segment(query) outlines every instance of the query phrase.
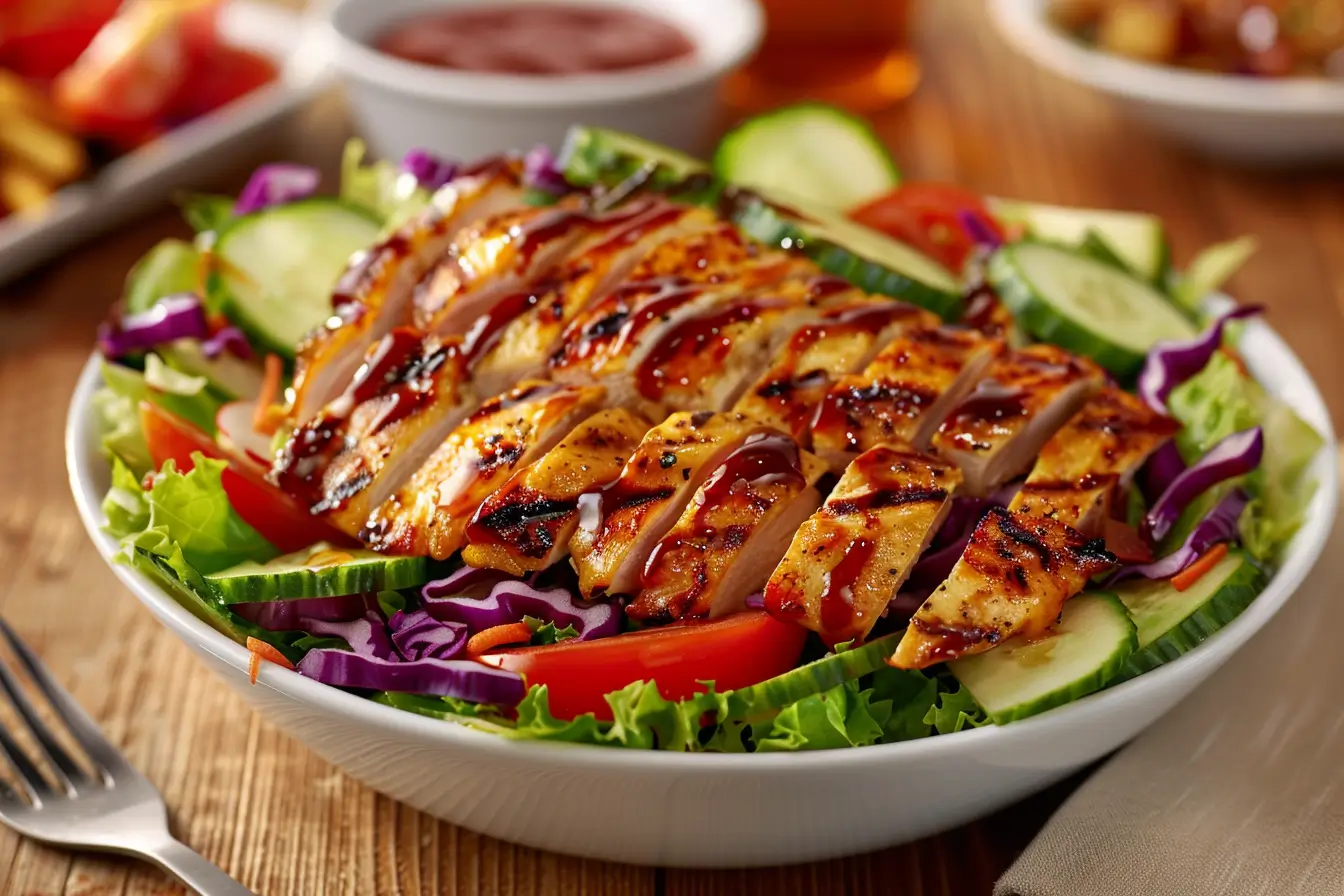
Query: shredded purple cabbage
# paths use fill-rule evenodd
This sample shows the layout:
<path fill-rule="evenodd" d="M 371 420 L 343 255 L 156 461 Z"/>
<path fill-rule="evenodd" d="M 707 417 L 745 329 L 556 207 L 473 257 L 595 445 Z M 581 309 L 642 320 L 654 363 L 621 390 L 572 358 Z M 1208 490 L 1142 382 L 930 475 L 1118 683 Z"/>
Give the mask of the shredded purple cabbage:
<path fill-rule="evenodd" d="M 539 144 L 524 156 L 522 180 L 525 186 L 555 195 L 563 195 L 571 189 L 550 148 L 544 144 Z"/>
<path fill-rule="evenodd" d="M 378 659 L 395 661 L 399 659 L 387 631 L 387 626 L 380 614 L 370 610 L 361 618 L 345 621 L 334 621 L 311 619 L 302 619 L 298 629 L 313 635 L 338 637 L 345 640 L 353 652 L 359 655 Z"/>
<path fill-rule="evenodd" d="M 165 296 L 144 312 L 126 317 L 118 322 L 105 322 L 98 328 L 97 339 L 101 353 L 111 361 L 179 339 L 205 339 L 210 333 L 203 305 L 198 296 L 188 293 Z"/>
<path fill-rule="evenodd" d="M 235 326 L 230 325 L 222 328 L 202 341 L 202 351 L 206 358 L 213 360 L 226 351 L 231 354 L 243 360 L 251 360 L 254 356 L 251 346 L 243 332 Z"/>
<path fill-rule="evenodd" d="M 451 659 L 461 652 L 468 639 L 468 626 L 462 623 L 441 621 L 434 618 L 426 611 L 422 609 L 409 612 L 396 612 L 389 621 L 392 642 L 403 657 L 411 661 L 428 658 L 437 659 Z"/>
<path fill-rule="evenodd" d="M 1201 371 L 1221 345 L 1224 328 L 1228 322 L 1261 314 L 1264 309 L 1260 306 L 1247 306 L 1234 309 L 1218 317 L 1204 333 L 1192 340 L 1159 342 L 1152 347 L 1137 380 L 1137 393 L 1150 407 L 1161 413 L 1167 413 L 1166 400 L 1175 388 Z"/>
<path fill-rule="evenodd" d="M 975 210 L 962 208 L 957 210 L 956 215 L 959 224 L 967 236 L 977 245 L 991 250 L 1000 248 L 1003 244 L 1003 240 L 999 236 L 987 223 L 981 214 Z"/>
<path fill-rule="evenodd" d="M 758 591 L 748 595 L 744 599 L 744 606 L 748 609 L 758 610 L 764 608 L 764 599 L 763 592 Z"/>
<path fill-rule="evenodd" d="M 1143 494 L 1150 503 L 1156 501 L 1177 477 L 1186 470 L 1186 465 L 1174 440 L 1168 440 L 1161 445 L 1150 457 L 1146 463 L 1143 472 Z"/>
<path fill-rule="evenodd" d="M 430 191 L 438 190 L 454 178 L 460 166 L 455 162 L 444 159 L 423 148 L 415 148 L 406 153 L 401 162 L 401 170 L 412 175 L 420 186 Z"/>
<path fill-rule="evenodd" d="M 1248 496 L 1240 489 L 1234 489 L 1225 497 L 1198 523 L 1182 546 L 1172 553 L 1149 563 L 1121 567 L 1105 582 L 1108 587 L 1124 579 L 1139 576 L 1154 580 L 1167 579 L 1184 570 L 1213 546 L 1221 542 L 1231 542 L 1238 537 L 1238 521 L 1248 502 Z"/>
<path fill-rule="evenodd" d="M 270 163 L 259 167 L 252 174 L 236 201 L 233 210 L 236 215 L 249 214 L 271 206 L 288 203 L 312 195 L 320 183 L 320 174 L 315 168 L 291 163 Z"/>
<path fill-rule="evenodd" d="M 261 627 L 271 631 L 299 630 L 301 623 L 315 620 L 336 622 L 347 621 L 360 618 L 368 612 L 368 604 L 364 595 L 348 595 L 343 596 L 240 603 L 231 605 L 229 609 L 239 616 Z"/>
<path fill-rule="evenodd" d="M 1247 474 L 1260 465 L 1263 454 L 1263 434 L 1258 426 L 1228 436 L 1213 446 L 1202 459 L 1176 476 L 1154 504 L 1144 519 L 1143 531 L 1150 542 L 1156 543 L 1166 536 L 1183 511 L 1193 500 L 1213 486 L 1230 478 Z"/>
<path fill-rule="evenodd" d="M 459 571 L 444 579 L 424 585 L 422 599 L 429 614 L 440 621 L 465 623 L 473 633 L 498 625 L 519 622 L 527 615 L 560 626 L 573 625 L 579 640 L 588 640 L 615 635 L 619 630 L 620 616 L 616 607 L 609 603 L 580 604 L 566 588 L 539 589 L 496 573 L 487 594 L 480 596 L 480 590 L 491 577 L 470 575 Z"/>
<path fill-rule="evenodd" d="M 522 676 L 469 660 L 451 660 L 428 657 L 407 661 L 397 658 L 389 659 L 337 649 L 322 648 L 309 651 L 297 665 L 299 673 L 314 680 L 337 687 L 421 694 L 457 698 L 474 702 L 506 706 L 517 704 L 527 691 Z"/>

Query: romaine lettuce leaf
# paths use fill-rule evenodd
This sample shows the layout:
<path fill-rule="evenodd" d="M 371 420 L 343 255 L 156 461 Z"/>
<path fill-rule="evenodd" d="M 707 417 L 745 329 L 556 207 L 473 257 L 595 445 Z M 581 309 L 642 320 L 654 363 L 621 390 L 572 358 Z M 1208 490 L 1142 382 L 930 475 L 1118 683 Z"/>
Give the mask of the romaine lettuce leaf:
<path fill-rule="evenodd" d="M 361 206 L 382 219 L 385 232 L 394 230 L 426 207 L 430 200 L 429 192 L 420 187 L 414 176 L 400 170 L 399 166 L 387 160 L 380 160 L 365 164 L 366 145 L 361 140 L 352 139 L 347 142 L 343 152 L 340 183 L 340 198 Z"/>
<path fill-rule="evenodd" d="M 129 406 L 128 412 L 125 403 L 115 409 L 119 415 L 113 422 L 114 426 L 126 427 L 131 420 L 139 431 L 138 402 L 148 401 L 189 422 L 212 436 L 216 431 L 215 416 L 224 402 L 214 391 L 208 388 L 205 378 L 186 376 L 173 371 L 156 355 L 146 355 L 146 371 L 153 370 L 154 382 L 149 381 L 147 373 L 118 364 L 103 362 L 101 371 L 105 387 L 125 399 Z M 109 401 L 108 414 L 114 410 Z"/>
<path fill-rule="evenodd" d="M 195 453 L 193 457 L 194 469 L 184 474 L 178 472 L 170 460 L 157 475 L 147 497 L 149 508 L 148 528 L 136 545 L 160 556 L 169 556 L 171 547 L 180 550 L 186 563 L 202 574 L 210 574 L 248 560 L 264 562 L 278 556 L 279 551 L 241 518 L 231 506 L 222 486 L 221 475 L 228 463 Z"/>
<path fill-rule="evenodd" d="M 1258 242 L 1253 236 L 1244 236 L 1207 247 L 1192 260 L 1183 274 L 1173 278 L 1174 282 L 1170 291 L 1177 304 L 1189 311 L 1196 311 L 1205 298 L 1218 289 L 1239 270 L 1258 248 Z"/>
<path fill-rule="evenodd" d="M 183 216 L 192 229 L 199 234 L 212 234 L 221 230 L 234 219 L 233 211 L 236 201 L 233 197 L 211 194 L 192 194 L 181 199 L 180 204 Z"/>
<path fill-rule="evenodd" d="M 1205 369 L 1173 390 L 1167 402 L 1173 416 L 1184 425 L 1176 440 L 1186 463 L 1193 463 L 1226 435 L 1259 425 L 1266 440 L 1261 468 L 1238 480 L 1221 483 L 1187 508 L 1167 540 L 1178 545 L 1193 524 L 1231 487 L 1244 487 L 1253 499 L 1239 522 L 1245 547 L 1259 560 L 1272 560 L 1299 528 L 1316 485 L 1307 468 L 1324 440 L 1289 407 L 1273 399 L 1225 353 L 1215 354 Z"/>
<path fill-rule="evenodd" d="M 189 293 L 204 294 L 201 287 L 200 254 L 192 244 L 176 239 L 165 239 L 149 250 L 132 268 L 127 277 L 124 290 L 124 303 L 127 314 L 135 314 L 147 311 L 162 298 L 176 293 Z"/>
<path fill-rule="evenodd" d="M 107 385 L 96 390 L 90 400 L 100 438 L 101 452 L 110 459 L 115 459 L 137 478 L 150 471 L 153 463 L 140 425 L 136 399 Z"/>
<path fill-rule="evenodd" d="M 937 704 L 930 707 L 923 720 L 925 724 L 932 726 L 938 734 L 949 734 L 958 732 L 969 727 L 974 728 L 989 724 L 989 720 L 985 712 L 965 688 L 960 686 L 954 691 L 943 690 L 939 693 Z"/>
<path fill-rule="evenodd" d="M 873 706 L 871 690 L 860 691 L 856 679 L 821 694 L 805 698 L 783 709 L 773 720 L 752 726 L 752 735 L 758 752 L 770 752 L 827 749 L 870 745 L 878 742 L 884 732 L 882 722 L 890 718 L 891 704 L 883 701 Z"/>
<path fill-rule="evenodd" d="M 532 633 L 531 644 L 535 646 L 552 644 L 578 637 L 578 632 L 572 624 L 559 629 L 554 622 L 545 621 L 536 617 L 524 616 L 522 622 L 528 626 Z"/>
<path fill-rule="evenodd" d="M 115 455 L 112 459 L 112 470 L 111 485 L 102 504 L 102 509 L 107 520 L 106 531 L 119 539 L 144 530 L 149 524 L 149 509 L 138 477 Z"/>
<path fill-rule="evenodd" d="M 891 707 L 888 717 L 882 721 L 883 734 L 880 742 L 887 743 L 926 737 L 932 733 L 931 723 L 924 720 L 928 713 L 935 707 L 939 691 L 937 680 L 920 672 L 887 667 L 873 674 L 871 691 L 873 704 L 885 702 Z"/>

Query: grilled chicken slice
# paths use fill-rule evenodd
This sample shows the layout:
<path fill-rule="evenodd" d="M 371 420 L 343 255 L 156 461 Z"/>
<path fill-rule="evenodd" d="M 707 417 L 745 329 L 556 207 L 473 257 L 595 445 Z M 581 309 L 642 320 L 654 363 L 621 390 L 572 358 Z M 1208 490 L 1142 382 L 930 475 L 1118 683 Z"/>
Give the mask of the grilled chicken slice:
<path fill-rule="evenodd" d="M 1025 472 L 1042 446 L 1079 407 L 1104 384 L 1105 375 L 1097 365 L 1052 345 L 1040 344 L 1007 353 L 995 360 L 972 391 L 951 411 L 931 440 L 934 452 L 957 463 L 963 472 L 966 492 L 973 496 L 983 496 L 1002 483 Z"/>
<path fill-rule="evenodd" d="M 463 384 L 465 368 L 457 341 L 422 340 L 415 328 L 403 327 L 392 330 L 371 348 L 363 364 L 343 394 L 295 430 L 278 455 L 271 472 L 271 481 L 349 534 L 357 536 L 369 514 L 409 478 L 471 410 Z"/>
<path fill-rule="evenodd" d="M 370 348 L 393 328 L 412 322 L 412 296 L 419 280 L 452 250 L 454 236 L 464 228 L 521 201 L 520 164 L 499 158 L 475 167 L 436 192 L 431 208 L 367 251 L 355 257 L 334 288 L 333 315 L 326 326 L 313 332 L 298 349 L 293 385 L 295 394 L 291 417 L 297 423 L 305 422 L 343 391 Z"/>
<path fill-rule="evenodd" d="M 955 466 L 928 455 L 880 445 L 855 457 L 821 508 L 799 527 L 787 552 L 771 576 L 765 590 L 765 607 L 774 617 L 796 621 L 820 634 L 828 645 L 867 636 L 946 517 L 962 476 Z"/>
<path fill-rule="evenodd" d="M 674 414 L 646 434 L 614 482 L 603 489 L 583 495 L 579 501 L 579 525 L 569 543 L 582 594 L 587 598 L 637 593 L 648 554 L 676 521 L 698 488 L 748 436 L 768 431 L 763 425 L 732 413 L 688 412 Z"/>
<path fill-rule="evenodd" d="M 1110 516 L 1111 501 L 1118 487 L 1124 487 L 1152 453 L 1177 432 L 1179 425 L 1173 420 L 1152 410 L 1138 397 L 1114 387 L 1107 387 L 1089 401 L 1044 445 L 1022 489 L 1009 507 L 1030 515 L 1049 516 L 1093 537 L 1101 534 L 1104 521 Z"/>
<path fill-rule="evenodd" d="M 443 560 L 459 550 L 465 541 L 465 530 L 476 509 L 516 471 L 547 452 L 581 420 L 593 413 L 603 401 L 601 388 L 568 386 L 544 381 L 529 381 L 502 395 L 488 400 L 457 427 L 398 491 L 372 512 L 359 538 L 374 547 L 393 554 L 428 555 Z"/>
<path fill-rule="evenodd" d="M 786 344 L 775 353 L 775 363 L 766 370 L 737 402 L 733 409 L 762 421 L 791 436 L 805 446 L 811 443 L 811 424 L 817 406 L 837 377 L 859 370 L 868 364 L 879 349 L 905 329 L 937 326 L 937 316 L 904 302 L 873 298 L 865 298 L 830 307 L 817 321 L 805 324 L 790 335 Z"/>
<path fill-rule="evenodd" d="M 880 444 L 908 445 L 922 451 L 945 416 L 960 401 L 1004 348 L 1001 341 L 970 330 L 948 327 L 916 329 L 903 334 L 886 346 L 860 374 L 842 377 L 827 392 L 816 413 L 812 431 L 813 449 L 837 470 L 841 470 L 858 453 Z"/>
<path fill-rule="evenodd" d="M 466 530 L 469 543 L 462 553 L 468 565 L 498 569 L 517 575 L 547 568 L 567 556 L 569 541 L 578 525 L 580 495 L 596 490 L 617 479 L 626 462 L 651 426 L 647 420 L 623 409 L 605 409 L 586 419 L 544 456 L 525 469 L 517 472 L 478 508 Z"/>
<path fill-rule="evenodd" d="M 934 664 L 987 651 L 1010 637 L 1031 638 L 1042 634 L 1057 622 L 1064 602 L 1084 588 L 1090 578 L 1115 564 L 1101 539 L 1091 540 L 1066 524 L 1053 519 L 992 507 L 979 522 L 965 551 L 947 579 L 916 612 L 889 663 L 900 668 L 921 669 Z"/>
<path fill-rule="evenodd" d="M 587 241 L 581 249 L 533 289 L 507 296 L 471 325 L 468 334 L 468 355 L 472 362 L 472 378 L 481 394 L 493 394 L 525 378 L 542 375 L 568 324 L 585 308 L 604 299 L 657 244 L 718 227 L 719 219 L 709 210 L 666 202 L 654 202 L 644 212 L 600 239 Z"/>
<path fill-rule="evenodd" d="M 727 410 L 773 359 L 791 333 L 802 323 L 817 319 L 825 309 L 860 298 L 864 294 L 841 280 L 842 289 L 835 288 L 836 278 L 817 275 L 814 269 L 801 268 L 767 287 L 749 288 L 739 295 L 695 308 L 687 318 L 663 328 L 658 336 L 650 338 L 642 360 L 633 369 L 634 385 L 641 401 L 668 411 L 695 409 Z"/>
<path fill-rule="evenodd" d="M 672 529 L 655 545 L 646 562 L 641 577 L 642 588 L 636 600 L 627 607 L 627 614 L 635 620 L 664 622 L 687 617 L 718 616 L 745 609 L 745 597 L 763 587 L 798 528 L 819 505 L 821 497 L 814 485 L 826 471 L 825 464 L 800 448 L 792 438 L 777 432 L 750 436 L 701 485 Z"/>
<path fill-rule="evenodd" d="M 468 344 L 473 340 L 472 328 L 482 327 L 494 332 L 490 319 L 499 316 L 498 305 L 513 305 L 517 314 L 527 307 L 526 299 L 537 291 L 565 259 L 607 239 L 654 208 L 668 205 L 658 197 L 645 197 L 608 211 L 594 211 L 587 196 L 572 195 L 549 207 L 522 206 L 488 220 L 456 240 L 453 255 L 438 266 L 416 291 L 416 323 L 427 331 L 447 335 L 463 333 Z"/>

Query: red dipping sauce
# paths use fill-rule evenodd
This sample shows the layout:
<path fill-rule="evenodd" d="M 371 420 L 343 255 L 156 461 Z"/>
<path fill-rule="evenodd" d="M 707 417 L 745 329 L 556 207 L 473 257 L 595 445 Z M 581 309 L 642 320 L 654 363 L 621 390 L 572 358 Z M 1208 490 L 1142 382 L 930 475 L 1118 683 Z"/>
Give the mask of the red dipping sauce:
<path fill-rule="evenodd" d="M 442 68 L 503 74 L 563 76 L 634 69 L 686 59 L 694 54 L 694 44 L 678 27 L 654 15 L 615 6 L 591 6 L 541 3 L 510 3 L 450 8 L 412 17 L 390 28 L 373 42 L 378 50 L 401 59 Z"/>

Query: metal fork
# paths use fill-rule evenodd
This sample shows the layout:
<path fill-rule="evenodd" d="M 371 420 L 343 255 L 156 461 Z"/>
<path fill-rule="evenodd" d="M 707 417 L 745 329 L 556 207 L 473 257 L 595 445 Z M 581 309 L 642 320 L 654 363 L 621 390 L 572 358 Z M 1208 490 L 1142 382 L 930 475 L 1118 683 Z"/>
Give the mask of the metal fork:
<path fill-rule="evenodd" d="M 0 657 L 0 687 L 32 733 L 58 786 L 54 787 L 0 722 L 0 751 L 18 779 L 20 794 L 0 780 L 0 820 L 27 836 L 55 845 L 127 854 L 152 862 L 204 896 L 241 896 L 252 893 L 170 834 L 165 803 L 152 784 L 105 739 L 91 719 L 57 682 L 2 618 L 0 631 L 25 671 L 85 753 L 94 770 L 92 776 L 77 764 L 59 743 L 33 707 L 10 667 Z"/>

